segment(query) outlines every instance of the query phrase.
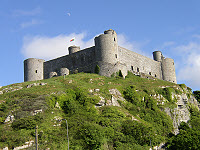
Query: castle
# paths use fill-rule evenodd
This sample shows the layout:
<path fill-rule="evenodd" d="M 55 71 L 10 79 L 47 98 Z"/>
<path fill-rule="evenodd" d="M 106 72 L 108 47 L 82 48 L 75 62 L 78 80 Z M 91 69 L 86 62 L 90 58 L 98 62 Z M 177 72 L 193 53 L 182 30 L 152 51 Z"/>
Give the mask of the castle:
<path fill-rule="evenodd" d="M 46 61 L 41 59 L 31 58 L 24 60 L 24 81 L 32 81 L 45 79 L 50 78 L 54 76 L 60 76 L 67 75 L 71 72 L 77 71 L 80 72 L 95 73 L 95 67 L 98 65 L 100 68 L 99 74 L 103 76 L 110 76 L 115 73 L 121 70 L 123 76 L 126 76 L 128 71 L 135 73 L 133 74 L 141 75 L 141 74 L 150 76 L 170 82 L 177 83 L 175 71 L 174 60 L 170 58 L 164 58 L 161 51 L 154 51 L 153 56 L 154 60 L 136 53 L 132 51 L 126 49 L 118 45 L 117 35 L 115 31 L 111 29 L 104 31 L 104 33 L 94 38 L 95 44 L 96 45 L 82 50 L 77 46 L 71 46 L 67 49 L 69 50 L 69 55 L 63 56 L 52 60 Z"/>

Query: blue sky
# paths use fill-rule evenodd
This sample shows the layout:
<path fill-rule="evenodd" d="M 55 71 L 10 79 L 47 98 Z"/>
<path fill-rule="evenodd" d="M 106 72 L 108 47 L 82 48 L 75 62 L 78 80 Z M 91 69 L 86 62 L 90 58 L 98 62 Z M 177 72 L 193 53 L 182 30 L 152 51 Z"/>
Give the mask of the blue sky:
<path fill-rule="evenodd" d="M 139 0 L 83 0 L 16 0 L 0 0 L 0 62 L 1 66 L 0 77 L 0 85 L 4 86 L 9 84 L 23 82 L 23 60 L 30 57 L 37 58 L 41 58 L 46 60 L 68 54 L 68 47 L 71 43 L 68 41 L 75 36 L 75 44 L 81 46 L 81 49 L 87 47 L 94 45 L 94 36 L 102 34 L 104 30 L 110 29 L 114 29 L 118 35 L 119 45 L 127 48 L 131 50 L 152 58 L 152 52 L 156 50 L 162 51 L 164 56 L 175 59 L 175 64 L 178 83 L 183 83 L 195 90 L 200 90 L 200 22 L 200 1 L 196 0 Z"/>

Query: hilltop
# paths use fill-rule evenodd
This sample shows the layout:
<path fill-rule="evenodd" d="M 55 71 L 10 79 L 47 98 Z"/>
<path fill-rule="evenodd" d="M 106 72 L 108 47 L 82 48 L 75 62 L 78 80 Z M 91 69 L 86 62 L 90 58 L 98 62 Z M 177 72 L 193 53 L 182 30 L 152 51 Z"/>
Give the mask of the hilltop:
<path fill-rule="evenodd" d="M 79 73 L 66 76 L 54 77 L 49 79 L 29 82 L 19 83 L 6 86 L 0 88 L 0 148 L 8 147 L 10 149 L 24 145 L 28 145 L 27 149 L 34 149 L 35 133 L 35 126 L 38 125 L 39 141 L 39 149 L 67 149 L 67 129 L 65 119 L 67 120 L 69 128 L 69 133 L 70 149 L 80 150 L 85 149 L 103 149 L 107 150 L 118 149 L 135 149 L 140 150 L 148 149 L 152 146 L 164 146 L 173 149 L 174 143 L 179 142 L 176 137 L 189 134 L 196 138 L 196 150 L 198 146 L 200 131 L 197 132 L 200 113 L 199 114 L 198 102 L 195 98 L 190 88 L 183 84 L 177 84 L 153 78 L 149 79 L 140 77 L 130 73 L 124 78 L 120 77 L 120 73 L 114 77 L 108 77 L 87 73 Z M 187 145 L 187 138 L 184 144 Z"/>

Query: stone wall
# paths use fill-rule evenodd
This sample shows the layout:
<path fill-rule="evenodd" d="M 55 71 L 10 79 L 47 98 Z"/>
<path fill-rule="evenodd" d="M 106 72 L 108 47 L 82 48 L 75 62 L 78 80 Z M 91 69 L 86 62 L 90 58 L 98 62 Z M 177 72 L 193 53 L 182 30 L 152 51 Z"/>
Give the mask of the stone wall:
<path fill-rule="evenodd" d="M 66 68 L 70 70 L 71 71 L 76 70 L 78 67 L 79 72 L 93 72 L 94 68 L 93 66 L 93 62 L 95 62 L 95 56 L 94 51 L 95 47 L 93 46 L 94 47 L 87 48 L 72 54 L 68 55 L 55 59 L 48 61 L 47 60 L 44 64 L 44 77 L 45 79 L 49 78 L 49 74 L 52 72 L 56 72 L 58 74 L 56 75 L 61 75 L 61 68 Z"/>
<path fill-rule="evenodd" d="M 53 76 L 68 75 L 69 71 L 74 72 L 74 71 L 79 72 L 89 72 L 94 73 L 94 69 L 97 64 L 100 68 L 99 74 L 105 76 L 110 76 L 114 73 L 120 70 L 122 71 L 123 75 L 126 75 L 128 70 L 138 75 L 142 73 L 154 77 L 168 81 L 176 83 L 176 77 L 174 63 L 173 59 L 163 57 L 161 52 L 159 51 L 154 52 L 154 60 L 131 51 L 119 46 L 117 42 L 117 33 L 112 29 L 104 31 L 104 34 L 98 35 L 100 36 L 95 37 L 95 46 L 81 50 L 79 46 L 73 46 L 69 47 L 69 55 L 68 55 L 48 61 L 44 62 L 44 60 L 34 59 L 28 59 L 24 61 L 25 77 L 25 81 L 31 81 L 45 79 L 53 77 Z"/>
<path fill-rule="evenodd" d="M 136 53 L 132 51 L 131 51 L 119 46 L 119 56 L 120 62 L 122 62 L 127 65 L 126 66 L 128 71 L 139 72 L 147 74 L 157 78 L 162 79 L 161 64 L 160 62 L 154 61 L 154 60 L 144 56 Z"/>

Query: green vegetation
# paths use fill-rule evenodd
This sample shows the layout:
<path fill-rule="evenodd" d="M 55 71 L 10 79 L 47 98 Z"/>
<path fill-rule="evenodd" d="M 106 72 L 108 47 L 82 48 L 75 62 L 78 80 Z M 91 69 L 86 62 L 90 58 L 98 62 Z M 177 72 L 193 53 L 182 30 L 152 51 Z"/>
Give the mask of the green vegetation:
<path fill-rule="evenodd" d="M 200 102 L 200 91 L 193 91 L 193 93 L 198 102 Z"/>
<path fill-rule="evenodd" d="M 100 68 L 97 64 L 95 67 L 95 73 L 98 74 L 99 74 L 100 70 Z"/>
<path fill-rule="evenodd" d="M 190 107 L 191 117 L 189 123 L 182 122 L 179 127 L 179 134 L 175 135 L 171 134 L 170 133 L 167 145 L 167 149 L 172 150 L 177 150 L 181 149 L 186 150 L 199 150 L 200 148 L 200 130 L 199 132 L 200 124 L 200 113 L 198 109 L 196 107 L 192 106 Z"/>
<path fill-rule="evenodd" d="M 35 126 L 38 125 L 39 141 L 39 149 L 58 149 L 63 150 L 67 149 L 67 130 L 66 123 L 63 119 L 67 119 L 69 130 L 70 149 L 77 150 L 93 150 L 97 149 L 106 150 L 106 149 L 115 150 L 133 149 L 140 150 L 148 150 L 151 146 L 158 145 L 162 142 L 168 142 L 168 148 L 172 148 L 175 142 L 175 135 L 172 135 L 173 127 L 171 118 L 162 110 L 170 105 L 175 105 L 176 100 L 172 98 L 172 93 L 178 93 L 178 85 L 157 79 L 153 80 L 141 78 L 129 72 L 127 77 L 124 80 L 120 75 L 120 70 L 117 76 L 109 78 L 95 74 L 82 73 L 74 74 L 65 77 L 56 77 L 42 81 L 28 82 L 10 85 L 2 88 L 13 88 L 17 86 L 23 87 L 23 89 L 17 91 L 9 92 L 0 95 L 0 132 L 2 133 L 0 137 L 0 148 L 7 146 L 13 148 L 22 145 L 27 141 L 34 140 L 35 132 Z M 100 100 L 100 96 L 104 98 L 106 102 L 112 99 L 109 89 L 118 89 L 126 101 L 118 101 L 122 107 L 110 106 L 94 107 Z M 192 116 L 190 123 L 193 128 L 188 128 L 181 125 L 181 131 L 188 132 L 192 131 L 191 135 L 195 135 L 200 123 L 199 118 L 199 113 L 194 106 L 190 108 Z M 165 104 L 160 105 L 152 95 L 161 94 L 166 99 Z M 15 116 L 15 120 L 11 123 L 4 123 L 6 117 L 11 114 Z M 46 82 L 48 85 L 40 86 L 34 86 L 30 88 L 26 88 L 28 84 Z M 42 109 L 42 112 L 33 115 L 33 111 Z"/>

